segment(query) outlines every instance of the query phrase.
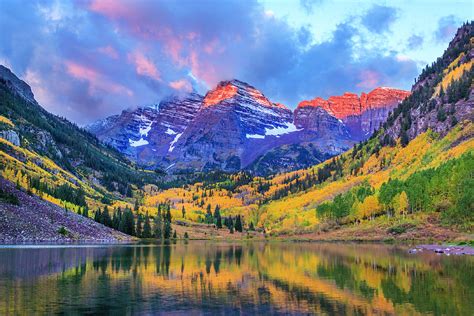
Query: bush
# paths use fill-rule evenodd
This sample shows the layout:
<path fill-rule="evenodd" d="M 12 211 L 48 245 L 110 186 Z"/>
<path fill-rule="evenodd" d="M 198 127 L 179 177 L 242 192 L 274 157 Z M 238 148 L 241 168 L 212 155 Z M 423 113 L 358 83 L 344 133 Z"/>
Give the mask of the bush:
<path fill-rule="evenodd" d="M 1 189 L 0 190 L 0 201 L 3 201 L 7 203 L 15 205 L 20 205 L 18 197 L 13 194 L 6 192 Z"/>
<path fill-rule="evenodd" d="M 67 236 L 69 233 L 65 227 L 63 226 L 61 226 L 58 231 L 58 233 L 64 236 Z"/>
<path fill-rule="evenodd" d="M 394 235 L 398 235 L 402 234 L 411 229 L 417 226 L 413 225 L 415 224 L 406 223 L 404 224 L 397 225 L 390 227 L 387 231 L 388 233 Z"/>

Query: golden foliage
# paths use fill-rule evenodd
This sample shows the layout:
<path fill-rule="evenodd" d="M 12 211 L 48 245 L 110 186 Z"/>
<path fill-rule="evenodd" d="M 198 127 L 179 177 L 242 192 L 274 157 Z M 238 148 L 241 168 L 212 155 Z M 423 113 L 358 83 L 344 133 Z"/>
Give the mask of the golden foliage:
<path fill-rule="evenodd" d="M 1 115 L 0 116 L 0 123 L 2 123 L 6 125 L 8 125 L 12 127 L 14 127 L 15 126 L 13 122 L 7 118 Z"/>

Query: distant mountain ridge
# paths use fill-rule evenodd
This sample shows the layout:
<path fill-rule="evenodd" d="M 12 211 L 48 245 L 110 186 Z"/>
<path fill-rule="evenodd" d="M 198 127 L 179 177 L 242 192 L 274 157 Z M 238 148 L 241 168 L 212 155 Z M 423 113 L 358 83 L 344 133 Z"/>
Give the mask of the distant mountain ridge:
<path fill-rule="evenodd" d="M 320 107 L 333 116 L 343 121 L 350 133 L 352 138 L 356 140 L 364 140 L 369 136 L 384 123 L 390 111 L 394 108 L 404 99 L 411 94 L 407 91 L 385 87 L 378 87 L 368 93 L 363 93 L 359 96 L 353 93 L 345 93 L 341 96 L 332 96 L 327 99 L 317 98 L 307 101 L 303 101 L 299 103 L 298 108 L 302 108 L 310 106 L 315 107 Z"/>
<path fill-rule="evenodd" d="M 320 98 L 308 101 L 302 101 L 294 111 L 281 104 L 271 102 L 263 93 L 247 83 L 235 79 L 221 82 L 204 96 L 193 93 L 183 97 L 166 98 L 156 107 L 139 108 L 133 111 L 125 110 L 120 114 L 96 122 L 86 127 L 101 140 L 114 147 L 139 164 L 153 168 L 160 168 L 170 172 L 186 172 L 216 170 L 222 170 L 232 172 L 248 168 L 260 175 L 297 169 L 317 163 L 346 150 L 358 141 L 367 139 L 386 119 L 390 111 L 411 93 L 406 91 L 389 88 L 377 88 L 367 94 L 363 93 L 359 96 L 351 93 L 331 97 L 327 100 Z"/>

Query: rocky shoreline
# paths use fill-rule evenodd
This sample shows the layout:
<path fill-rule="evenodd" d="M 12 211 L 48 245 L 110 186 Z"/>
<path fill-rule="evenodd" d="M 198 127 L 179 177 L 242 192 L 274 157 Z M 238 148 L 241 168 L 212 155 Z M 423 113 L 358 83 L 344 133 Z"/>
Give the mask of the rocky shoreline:
<path fill-rule="evenodd" d="M 409 253 L 413 254 L 417 254 L 425 252 L 433 252 L 439 254 L 443 254 L 448 256 L 453 255 L 474 255 L 474 248 L 469 246 L 460 246 L 440 245 L 419 245 L 409 250 Z"/>

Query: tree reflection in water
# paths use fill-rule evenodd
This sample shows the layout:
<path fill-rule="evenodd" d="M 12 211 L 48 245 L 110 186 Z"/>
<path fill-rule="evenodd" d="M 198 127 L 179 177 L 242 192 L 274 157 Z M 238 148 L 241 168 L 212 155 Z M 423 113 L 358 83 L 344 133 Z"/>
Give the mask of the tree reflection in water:
<path fill-rule="evenodd" d="M 100 313 L 141 314 L 172 311 L 180 313 L 308 314 L 401 314 L 468 315 L 474 308 L 474 257 L 450 257 L 427 253 L 411 255 L 402 247 L 372 244 L 302 243 L 268 243 L 258 242 L 237 244 L 199 241 L 186 243 L 152 244 L 86 247 L 0 248 L 0 314 Z"/>

